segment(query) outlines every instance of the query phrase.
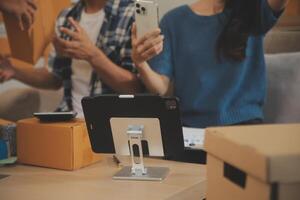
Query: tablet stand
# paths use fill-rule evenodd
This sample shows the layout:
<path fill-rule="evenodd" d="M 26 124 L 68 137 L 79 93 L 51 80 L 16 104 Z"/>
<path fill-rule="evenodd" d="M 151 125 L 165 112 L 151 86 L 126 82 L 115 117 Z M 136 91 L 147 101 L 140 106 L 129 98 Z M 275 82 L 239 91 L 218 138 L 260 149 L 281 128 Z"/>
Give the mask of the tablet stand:
<path fill-rule="evenodd" d="M 169 168 L 163 167 L 146 167 L 144 166 L 143 155 L 142 142 L 144 127 L 143 125 L 129 125 L 127 130 L 127 134 L 129 142 L 131 159 L 132 165 L 131 167 L 127 166 L 122 169 L 116 174 L 114 175 L 113 179 L 120 180 L 135 180 L 156 181 L 160 181 L 164 180 L 167 175 L 169 171 Z M 139 159 L 136 159 L 133 152 L 134 147 L 138 148 L 139 155 Z"/>

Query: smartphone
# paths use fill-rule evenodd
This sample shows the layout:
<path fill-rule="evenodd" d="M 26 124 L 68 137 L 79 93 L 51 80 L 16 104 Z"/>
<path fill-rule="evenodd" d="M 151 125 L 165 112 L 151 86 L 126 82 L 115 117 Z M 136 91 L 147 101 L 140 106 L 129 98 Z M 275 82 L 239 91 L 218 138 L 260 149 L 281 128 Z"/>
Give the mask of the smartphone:
<path fill-rule="evenodd" d="M 69 121 L 75 118 L 77 114 L 76 112 L 46 112 L 44 113 L 34 113 L 34 116 L 40 120 L 40 121 L 47 122 L 54 122 Z"/>
<path fill-rule="evenodd" d="M 137 34 L 138 38 L 142 38 L 145 34 L 150 32 L 158 28 L 159 28 L 159 7 L 157 2 L 153 0 L 136 0 L 135 3 L 135 17 L 137 29 Z"/>

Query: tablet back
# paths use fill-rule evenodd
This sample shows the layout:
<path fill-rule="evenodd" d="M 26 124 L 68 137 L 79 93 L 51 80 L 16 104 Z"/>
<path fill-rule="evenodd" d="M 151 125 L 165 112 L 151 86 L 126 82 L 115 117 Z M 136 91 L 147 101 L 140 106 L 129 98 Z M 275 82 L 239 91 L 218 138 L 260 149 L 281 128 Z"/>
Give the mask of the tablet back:
<path fill-rule="evenodd" d="M 180 161 L 184 159 L 184 146 L 182 130 L 182 126 L 180 118 L 180 113 L 178 101 L 176 98 L 167 98 L 158 96 L 146 95 L 101 95 L 99 96 L 83 98 L 82 103 L 84 113 L 92 148 L 97 153 L 116 153 L 114 145 L 111 123 L 111 119 L 116 118 L 150 118 L 159 120 L 163 149 L 166 159 Z"/>

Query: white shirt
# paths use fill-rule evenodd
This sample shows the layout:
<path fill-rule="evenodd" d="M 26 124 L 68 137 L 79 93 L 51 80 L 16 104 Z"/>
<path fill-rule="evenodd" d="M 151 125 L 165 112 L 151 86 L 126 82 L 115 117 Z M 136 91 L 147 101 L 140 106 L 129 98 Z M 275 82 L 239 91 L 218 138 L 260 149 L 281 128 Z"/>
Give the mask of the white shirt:
<path fill-rule="evenodd" d="M 78 113 L 77 117 L 82 118 L 84 117 L 81 104 L 81 99 L 86 96 L 90 95 L 90 80 L 93 69 L 91 65 L 87 61 L 81 60 L 73 59 L 71 69 L 72 67 L 72 98 L 74 111 Z M 98 36 L 104 20 L 105 14 L 103 9 L 96 13 L 89 14 L 83 11 L 81 16 L 80 25 L 86 32 L 89 37 L 93 43 L 96 43 Z"/>

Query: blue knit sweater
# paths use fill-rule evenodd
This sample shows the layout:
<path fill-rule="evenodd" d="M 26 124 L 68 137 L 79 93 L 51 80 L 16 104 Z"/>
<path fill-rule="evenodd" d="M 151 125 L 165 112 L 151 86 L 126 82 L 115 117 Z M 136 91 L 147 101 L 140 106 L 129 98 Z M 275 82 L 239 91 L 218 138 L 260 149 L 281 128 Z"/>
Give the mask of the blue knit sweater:
<path fill-rule="evenodd" d="M 267 2 L 267 0 L 261 0 L 261 11 L 262 15 L 261 26 L 256 28 L 260 35 L 253 35 L 249 37 L 246 52 L 246 59 L 241 62 L 234 62 L 226 59 L 220 62 L 216 59 L 216 42 L 224 26 L 224 22 L 227 16 L 227 11 L 213 16 L 202 16 L 194 13 L 189 6 L 182 6 L 170 12 L 162 19 L 161 24 L 162 33 L 165 37 L 164 44 L 164 49 L 162 53 L 150 61 L 150 65 L 155 71 L 168 77 L 174 82 L 175 88 L 175 95 L 179 97 L 183 123 L 187 126 L 203 128 L 210 126 L 216 126 L 233 124 L 255 119 L 263 118 L 263 108 L 266 90 L 266 73 L 263 46 L 264 35 L 274 26 L 280 14 L 274 13 Z"/>

